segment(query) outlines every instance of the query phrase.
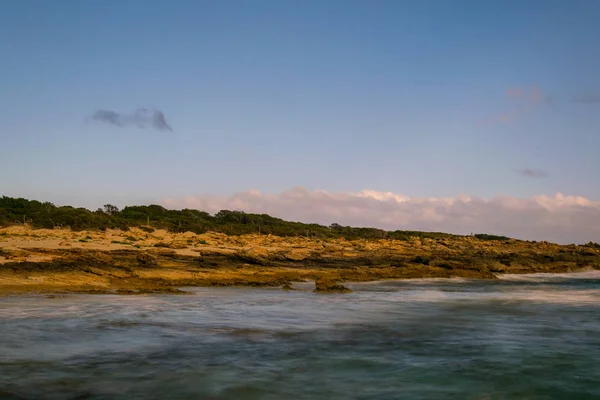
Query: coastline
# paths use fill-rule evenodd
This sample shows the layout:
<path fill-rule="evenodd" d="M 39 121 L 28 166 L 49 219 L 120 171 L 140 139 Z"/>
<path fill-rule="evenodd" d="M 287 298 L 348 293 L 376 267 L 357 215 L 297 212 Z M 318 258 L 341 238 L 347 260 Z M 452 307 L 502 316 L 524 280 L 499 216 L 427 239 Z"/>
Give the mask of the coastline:
<path fill-rule="evenodd" d="M 385 239 L 359 240 L 299 238 L 256 234 L 233 236 L 217 233 L 195 234 L 191 232 L 179 233 L 156 230 L 150 233 L 141 229 L 94 231 L 73 231 L 66 229 L 34 229 L 22 225 L 0 229 L 0 295 L 82 293 L 112 294 L 185 293 L 177 288 L 189 286 L 241 286 L 293 288 L 294 282 L 315 282 L 315 292 L 348 292 L 343 282 L 360 282 L 403 279 L 445 278 L 498 279 L 498 274 L 561 273 L 600 269 L 600 249 L 584 245 L 561 245 L 550 243 L 513 240 L 483 240 L 475 238 L 389 240 Z"/>

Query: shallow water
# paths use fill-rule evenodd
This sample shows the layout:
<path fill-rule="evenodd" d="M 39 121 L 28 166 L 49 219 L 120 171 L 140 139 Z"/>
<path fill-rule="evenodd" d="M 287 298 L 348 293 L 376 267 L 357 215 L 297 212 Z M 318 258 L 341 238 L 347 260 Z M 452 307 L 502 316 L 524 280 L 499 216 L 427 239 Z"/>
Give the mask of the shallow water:
<path fill-rule="evenodd" d="M 600 272 L 578 274 L 509 276 L 494 282 L 455 280 L 390 281 L 351 285 L 353 294 L 322 295 L 306 291 L 285 291 L 274 289 L 192 288 L 190 296 L 141 296 L 75 295 L 50 299 L 43 296 L 0 298 L 0 399 L 9 399 L 535 399 L 600 399 Z"/>

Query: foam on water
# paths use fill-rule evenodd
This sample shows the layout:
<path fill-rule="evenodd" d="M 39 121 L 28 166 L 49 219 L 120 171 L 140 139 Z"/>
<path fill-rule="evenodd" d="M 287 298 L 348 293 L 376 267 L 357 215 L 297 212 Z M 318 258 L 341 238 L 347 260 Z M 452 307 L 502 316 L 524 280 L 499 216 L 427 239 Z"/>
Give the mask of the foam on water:
<path fill-rule="evenodd" d="M 557 273 L 553 274 L 545 273 L 519 274 L 498 274 L 497 277 L 503 280 L 517 282 L 552 282 L 560 280 L 572 280 L 581 279 L 600 280 L 600 270 L 590 270 L 586 271 L 569 273 Z"/>
<path fill-rule="evenodd" d="M 533 302 L 548 303 L 571 305 L 593 305 L 600 304 L 600 289 L 590 289 L 588 290 L 562 290 L 558 291 L 548 290 L 521 290 L 510 293 L 506 293 L 496 298 L 507 301 L 518 301 L 522 302 L 527 301 Z"/>

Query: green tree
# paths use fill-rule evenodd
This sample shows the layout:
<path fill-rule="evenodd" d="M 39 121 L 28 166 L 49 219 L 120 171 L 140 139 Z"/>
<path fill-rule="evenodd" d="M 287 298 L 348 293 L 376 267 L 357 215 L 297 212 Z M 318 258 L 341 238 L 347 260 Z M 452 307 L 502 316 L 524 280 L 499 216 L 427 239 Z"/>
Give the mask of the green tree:
<path fill-rule="evenodd" d="M 106 204 L 105 206 L 104 204 L 104 212 L 110 215 L 112 215 L 118 213 L 119 211 L 118 207 L 115 206 L 110 204 Z"/>

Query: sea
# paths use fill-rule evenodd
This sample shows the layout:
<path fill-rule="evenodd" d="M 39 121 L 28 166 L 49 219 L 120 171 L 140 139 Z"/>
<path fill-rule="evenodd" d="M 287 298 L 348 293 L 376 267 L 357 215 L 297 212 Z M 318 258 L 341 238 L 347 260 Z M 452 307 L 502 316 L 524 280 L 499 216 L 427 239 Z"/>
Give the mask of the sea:
<path fill-rule="evenodd" d="M 17 296 L 0 298 L 0 399 L 341 399 L 461 399 L 484 400 L 507 399 L 600 399 L 600 270 L 573 274 L 541 274 L 502 276 L 496 281 L 453 279 L 406 280 L 349 284 L 352 294 L 316 294 L 309 283 L 295 285 L 297 290 L 242 288 L 184 288 L 188 295 L 111 295 Z"/>

